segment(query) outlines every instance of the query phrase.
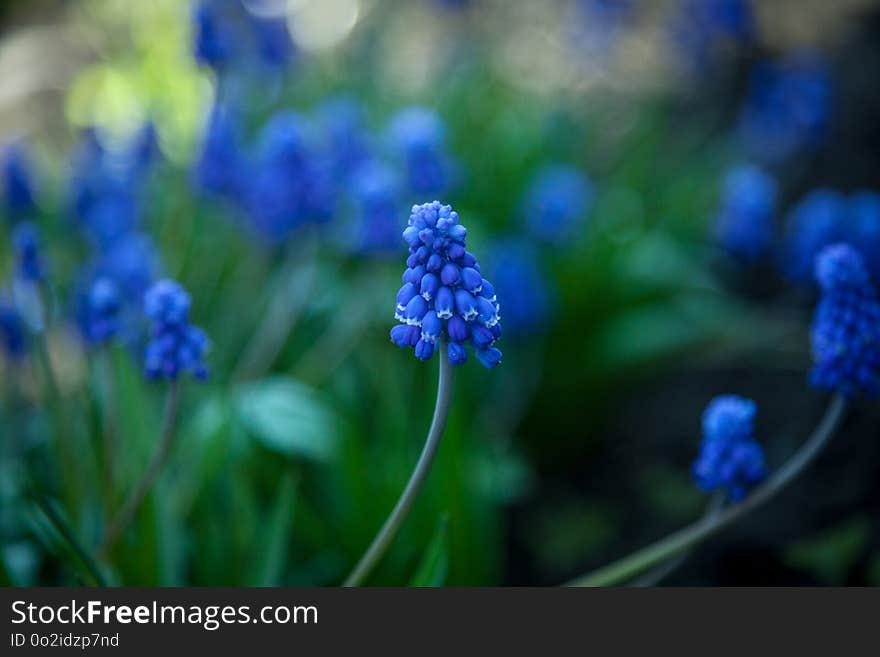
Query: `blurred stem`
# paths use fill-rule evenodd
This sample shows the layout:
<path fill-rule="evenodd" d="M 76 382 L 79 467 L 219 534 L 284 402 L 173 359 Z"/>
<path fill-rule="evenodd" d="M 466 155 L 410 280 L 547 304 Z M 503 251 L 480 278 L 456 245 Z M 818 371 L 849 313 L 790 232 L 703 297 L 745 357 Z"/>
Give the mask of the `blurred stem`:
<path fill-rule="evenodd" d="M 444 342 L 440 340 L 438 349 L 440 358 L 438 390 L 433 419 L 422 452 L 406 486 L 392 512 L 371 544 L 343 585 L 347 587 L 360 586 L 380 560 L 396 536 L 413 505 L 427 477 L 441 440 L 448 419 L 454 383 L 454 369 L 448 358 Z"/>
<path fill-rule="evenodd" d="M 33 502 L 59 535 L 69 546 L 83 564 L 96 585 L 105 587 L 108 585 L 97 563 L 81 544 L 66 520 L 55 508 L 51 502 L 42 498 L 39 494 L 33 494 Z"/>
<path fill-rule="evenodd" d="M 247 348 L 236 365 L 233 376 L 234 380 L 246 379 L 261 375 L 271 367 L 286 343 L 297 321 L 302 305 L 312 288 L 317 268 L 317 239 L 311 234 L 304 237 L 305 249 L 290 249 L 271 287 L 272 293 L 267 310 L 256 334 L 249 342 Z"/>
<path fill-rule="evenodd" d="M 637 587 L 652 587 L 657 585 L 681 566 L 687 559 L 690 555 L 690 552 L 686 552 L 668 560 L 668 561 L 657 566 L 637 579 L 632 581 L 630 586 Z M 710 500 L 705 511 L 703 518 L 713 518 L 719 514 L 724 507 L 726 497 L 724 491 L 717 491 Z"/>
<path fill-rule="evenodd" d="M 135 516 L 143 501 L 149 492 L 167 459 L 176 432 L 176 428 L 180 397 L 180 383 L 177 379 L 169 383 L 166 400 L 161 432 L 157 447 L 142 477 L 133 490 L 107 530 L 100 551 L 100 555 L 106 555 Z"/>
<path fill-rule="evenodd" d="M 802 447 L 780 468 L 742 502 L 730 507 L 715 515 L 706 517 L 676 532 L 645 548 L 584 576 L 572 580 L 567 586 L 612 586 L 628 580 L 651 567 L 682 553 L 722 530 L 772 498 L 789 484 L 812 462 L 831 439 L 845 414 L 846 402 L 840 395 L 834 397 L 820 423 Z"/>
<path fill-rule="evenodd" d="M 103 480 L 107 496 L 107 504 L 110 505 L 115 497 L 114 493 L 115 489 L 116 436 L 116 426 L 114 409 L 115 403 L 114 380 L 114 370 L 108 345 L 103 345 L 97 355 L 99 363 L 98 374 L 101 381 L 103 392 L 101 403 L 102 444 L 103 452 Z"/>

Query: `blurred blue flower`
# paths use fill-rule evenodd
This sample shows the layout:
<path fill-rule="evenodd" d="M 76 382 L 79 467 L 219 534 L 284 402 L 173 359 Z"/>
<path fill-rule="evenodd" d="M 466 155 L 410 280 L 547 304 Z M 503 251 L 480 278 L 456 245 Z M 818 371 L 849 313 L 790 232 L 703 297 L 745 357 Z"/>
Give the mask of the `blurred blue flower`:
<path fill-rule="evenodd" d="M 446 355 L 453 365 L 462 365 L 467 359 L 466 344 L 471 343 L 478 359 L 488 369 L 500 364 L 501 353 L 494 345 L 501 334 L 499 307 L 495 291 L 491 284 L 482 277 L 476 258 L 466 250 L 466 230 L 451 207 L 435 202 L 414 206 L 403 236 L 410 253 L 403 279 L 404 284 L 397 294 L 395 317 L 400 323 L 391 330 L 391 340 L 401 348 L 413 347 L 417 358 L 429 361 L 438 345 L 446 345 Z"/>
<path fill-rule="evenodd" d="M 767 474 L 762 447 L 754 440 L 754 421 L 756 406 L 753 401 L 733 395 L 722 395 L 712 400 L 702 416 L 703 436 L 698 457 L 692 467 L 694 479 L 700 489 L 709 492 L 724 490 L 729 500 L 735 502 L 742 500 L 752 488 L 763 480 Z"/>
<path fill-rule="evenodd" d="M 534 236 L 545 242 L 559 244 L 575 238 L 584 225 L 593 200 L 593 193 L 591 181 L 575 168 L 561 164 L 548 164 L 539 169 L 534 176 L 526 192 L 522 208 L 524 218 L 527 226 Z"/>
<path fill-rule="evenodd" d="M 155 124 L 151 121 L 146 121 L 134 135 L 133 139 L 127 148 L 127 155 L 130 161 L 129 167 L 136 173 L 144 173 L 155 163 L 160 151 L 159 148 L 158 135 Z"/>
<path fill-rule="evenodd" d="M 39 236 L 36 226 L 29 222 L 23 222 L 16 225 L 12 234 L 12 241 L 16 258 L 17 276 L 20 280 L 28 282 L 35 283 L 43 281 L 45 276 L 45 269 Z"/>
<path fill-rule="evenodd" d="M 193 55 L 196 61 L 219 72 L 223 72 L 235 66 L 257 63 L 271 69 L 284 69 L 295 59 L 296 50 L 288 29 L 286 17 L 282 15 L 259 15 L 251 11 L 242 0 L 199 0 L 194 7 L 192 18 L 193 38 Z"/>
<path fill-rule="evenodd" d="M 348 192 L 352 215 L 352 241 L 355 250 L 367 253 L 380 253 L 396 249 L 400 239 L 398 218 L 401 208 L 401 193 L 399 179 L 393 168 L 379 161 L 371 161 L 362 165 L 352 177 Z"/>
<path fill-rule="evenodd" d="M 815 257 L 824 246 L 846 239 L 845 230 L 846 217 L 848 210 L 846 200 L 842 195 L 830 189 L 820 188 L 807 195 L 789 212 L 786 222 L 787 228 L 782 251 L 782 263 L 783 273 L 789 281 L 801 285 L 810 285 L 813 281 Z"/>
<path fill-rule="evenodd" d="M 115 337 L 120 331 L 121 316 L 123 309 L 123 300 L 118 286 L 113 280 L 105 277 L 99 277 L 92 280 L 89 286 L 78 295 L 77 308 L 77 322 L 84 339 L 90 344 L 102 344 Z"/>
<path fill-rule="evenodd" d="M 690 67 L 698 72 L 704 70 L 719 46 L 748 43 L 756 37 L 757 27 L 750 0 L 683 0 L 675 16 L 672 28 L 672 35 Z"/>
<path fill-rule="evenodd" d="M 823 249 L 816 259 L 815 274 L 821 290 L 821 298 L 815 313 L 811 331 L 812 350 L 815 365 L 810 374 L 810 384 L 817 388 L 835 391 L 849 398 L 864 395 L 874 398 L 880 391 L 878 384 L 878 369 L 880 365 L 880 307 L 861 255 L 848 244 L 834 244 Z"/>
<path fill-rule="evenodd" d="M 197 62 L 217 70 L 221 70 L 230 62 L 234 52 L 234 38 L 231 28 L 225 23 L 220 4 L 217 0 L 202 0 L 196 3 L 193 12 L 193 56 Z"/>
<path fill-rule="evenodd" d="M 441 117 L 429 108 L 415 106 L 400 110 L 391 118 L 388 128 L 388 139 L 394 157 L 401 162 L 405 172 L 406 182 L 409 191 L 413 196 L 421 197 L 440 196 L 451 187 L 453 173 L 452 162 L 447 150 L 446 139 L 446 127 Z"/>
<path fill-rule="evenodd" d="M 240 141 L 240 128 L 237 114 L 227 107 L 216 104 L 211 109 L 201 142 L 200 150 L 194 165 L 193 175 L 195 185 L 200 191 L 233 199 L 239 199 L 242 192 L 244 173 L 243 154 Z"/>
<path fill-rule="evenodd" d="M 547 327 L 552 315 L 551 284 L 543 270 L 537 249 L 534 244 L 524 239 L 513 238 L 497 242 L 493 244 L 488 255 L 489 277 L 493 281 L 498 300 L 504 309 L 505 329 L 508 334 L 515 337 L 528 337 L 540 332 Z"/>
<path fill-rule="evenodd" d="M 259 60 L 269 68 L 282 69 L 288 66 L 295 58 L 296 50 L 288 29 L 286 17 L 280 16 L 261 17 L 250 14 L 250 20 L 256 39 L 256 50 Z"/>
<path fill-rule="evenodd" d="M 282 112 L 272 117 L 263 128 L 259 136 L 255 172 L 248 190 L 248 205 L 254 226 L 263 237 L 273 242 L 285 239 L 298 227 L 309 222 L 325 222 L 332 217 L 335 209 L 332 182 L 328 163 L 318 149 L 314 127 L 306 118 L 293 112 Z"/>
<path fill-rule="evenodd" d="M 370 136 L 366 128 L 363 106 L 353 97 L 336 97 L 324 102 L 317 108 L 316 118 L 330 155 L 332 174 L 341 185 L 370 158 L 371 152 Z"/>
<path fill-rule="evenodd" d="M 854 246 L 862 255 L 869 272 L 875 284 L 880 283 L 880 194 L 872 191 L 862 191 L 853 195 L 849 201 L 849 210 L 846 231 L 848 235 L 847 241 Z"/>
<path fill-rule="evenodd" d="M 104 145 L 93 128 L 85 131 L 83 137 L 72 158 L 68 192 L 70 211 L 84 233 L 98 248 L 103 249 L 122 236 L 136 229 L 140 221 L 141 209 L 140 196 L 145 185 L 147 169 L 153 156 L 145 157 L 145 152 L 155 147 L 145 145 L 151 138 L 146 134 L 152 131 L 145 127 L 134 140 L 111 150 Z"/>
<path fill-rule="evenodd" d="M 779 63 L 767 62 L 758 65 L 753 72 L 747 97 L 741 112 L 739 130 L 748 150 L 757 158 L 768 161 L 780 161 L 806 148 L 815 148 L 824 143 L 829 130 L 832 107 L 831 73 L 825 61 L 815 54 L 800 53 Z"/>
<path fill-rule="evenodd" d="M 4 150 L 2 161 L 3 193 L 5 210 L 9 220 L 14 222 L 27 217 L 35 211 L 36 207 L 33 181 L 31 169 L 24 147 L 18 143 L 14 143 L 7 146 Z"/>
<path fill-rule="evenodd" d="M 165 278 L 153 285 L 146 294 L 144 300 L 145 314 L 152 323 L 150 338 L 145 350 L 144 368 L 146 377 L 151 380 L 163 379 L 176 380 L 181 373 L 188 373 L 199 381 L 208 377 L 208 370 L 204 362 L 209 346 L 208 338 L 202 330 L 189 324 L 190 296 L 178 283 Z"/>
<path fill-rule="evenodd" d="M 160 258 L 151 238 L 141 233 L 131 232 L 111 244 L 99 256 L 95 266 L 96 276 L 113 281 L 126 302 L 140 306 L 144 294 L 154 281 L 160 269 Z"/>
<path fill-rule="evenodd" d="M 0 337 L 3 349 L 8 358 L 14 361 L 24 356 L 27 350 L 27 344 L 25 324 L 14 304 L 0 297 Z"/>
<path fill-rule="evenodd" d="M 759 167 L 747 165 L 730 169 L 724 179 L 720 209 L 715 218 L 713 229 L 716 240 L 729 253 L 746 261 L 754 262 L 767 253 L 773 240 L 775 216 L 778 192 L 776 181 Z"/>

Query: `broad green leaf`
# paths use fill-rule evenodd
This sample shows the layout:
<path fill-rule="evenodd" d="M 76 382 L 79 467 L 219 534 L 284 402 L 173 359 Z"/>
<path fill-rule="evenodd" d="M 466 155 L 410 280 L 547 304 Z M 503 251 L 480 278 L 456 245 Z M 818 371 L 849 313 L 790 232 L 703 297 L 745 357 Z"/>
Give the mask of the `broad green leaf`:
<path fill-rule="evenodd" d="M 238 390 L 235 396 L 235 405 L 237 416 L 251 435 L 269 449 L 291 457 L 300 457 L 321 462 L 329 461 L 336 454 L 336 438 L 335 423 L 331 412 L 317 391 L 291 378 L 279 376 L 243 385 Z"/>
<path fill-rule="evenodd" d="M 417 569 L 409 583 L 413 587 L 435 587 L 442 586 L 445 582 L 447 577 L 449 564 L 448 559 L 449 546 L 448 535 L 448 517 L 444 515 L 439 520 L 434 535 L 429 543 Z"/>

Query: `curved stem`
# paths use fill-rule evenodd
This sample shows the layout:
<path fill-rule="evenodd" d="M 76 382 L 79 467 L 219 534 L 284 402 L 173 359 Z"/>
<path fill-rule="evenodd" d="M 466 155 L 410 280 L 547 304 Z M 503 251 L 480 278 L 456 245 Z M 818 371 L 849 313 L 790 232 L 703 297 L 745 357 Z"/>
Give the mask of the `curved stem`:
<path fill-rule="evenodd" d="M 567 586 L 612 586 L 629 579 L 657 564 L 673 557 L 696 545 L 733 523 L 773 497 L 798 476 L 816 457 L 830 440 L 842 420 L 846 407 L 846 401 L 839 395 L 834 397 L 819 425 L 800 449 L 781 467 L 743 501 L 711 517 L 706 517 L 630 555 L 568 583 Z"/>
<path fill-rule="evenodd" d="M 106 532 L 100 551 L 101 555 L 106 555 L 119 537 L 133 519 L 160 472 L 166 460 L 175 435 L 180 395 L 180 382 L 176 380 L 169 382 L 160 437 L 156 450 L 142 477 L 130 494 Z"/>
<path fill-rule="evenodd" d="M 657 585 L 681 566 L 687 559 L 691 555 L 689 550 L 656 566 L 651 570 L 631 582 L 629 586 L 636 587 L 652 587 Z M 717 491 L 712 497 L 707 505 L 703 518 L 713 518 L 719 514 L 724 507 L 725 499 L 725 493 L 722 491 Z"/>
<path fill-rule="evenodd" d="M 404 490 L 390 515 L 373 541 L 342 586 L 351 587 L 360 585 L 380 560 L 397 534 L 401 526 L 412 507 L 427 477 L 441 439 L 448 417 L 454 382 L 454 369 L 449 361 L 445 348 L 445 344 L 441 341 L 439 352 L 440 359 L 438 390 L 434 413 L 427 438 L 417 463 Z"/>

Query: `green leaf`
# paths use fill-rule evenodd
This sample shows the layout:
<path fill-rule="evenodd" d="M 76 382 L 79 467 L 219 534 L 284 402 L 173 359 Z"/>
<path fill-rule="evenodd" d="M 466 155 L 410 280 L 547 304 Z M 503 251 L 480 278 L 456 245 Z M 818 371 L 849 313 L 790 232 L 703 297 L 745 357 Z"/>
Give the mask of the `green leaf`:
<path fill-rule="evenodd" d="M 859 516 L 851 519 L 842 524 L 825 531 L 815 537 L 798 541 L 785 550 L 784 561 L 789 565 L 795 568 L 808 571 L 823 583 L 839 585 L 845 584 L 847 575 L 861 556 L 870 534 L 870 524 L 866 518 Z"/>
<path fill-rule="evenodd" d="M 449 546 L 448 533 L 448 517 L 444 514 L 439 520 L 434 534 L 415 573 L 408 584 L 413 587 L 435 587 L 442 586 L 446 580 L 449 566 L 448 559 Z"/>
<path fill-rule="evenodd" d="M 250 434 L 268 449 L 290 457 L 300 457 L 319 462 L 331 461 L 336 451 L 336 429 L 332 413 L 317 391 L 291 378 L 280 376 L 242 385 L 235 394 L 235 408 L 238 417 Z"/>
<path fill-rule="evenodd" d="M 259 533 L 255 554 L 260 554 L 257 572 L 253 578 L 255 586 L 278 586 L 284 574 L 286 558 L 290 543 L 290 535 L 293 524 L 295 493 L 295 483 L 294 476 L 289 473 L 280 481 L 275 502 L 267 520 L 265 531 Z"/>

